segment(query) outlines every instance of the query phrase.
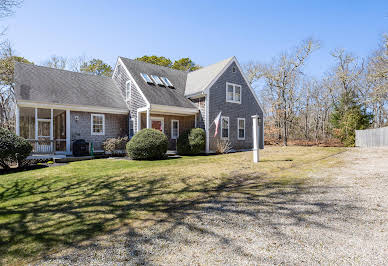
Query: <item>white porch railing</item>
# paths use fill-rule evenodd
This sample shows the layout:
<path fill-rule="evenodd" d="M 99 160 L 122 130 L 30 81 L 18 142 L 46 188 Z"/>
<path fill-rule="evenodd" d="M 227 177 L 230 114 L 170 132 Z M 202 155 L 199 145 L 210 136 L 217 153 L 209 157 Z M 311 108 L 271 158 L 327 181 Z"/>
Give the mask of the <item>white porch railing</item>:
<path fill-rule="evenodd" d="M 32 153 L 37 154 L 53 154 L 57 152 L 65 152 L 66 150 L 66 139 L 60 139 L 52 140 L 46 139 L 48 140 L 43 140 L 27 139 L 27 141 L 31 144 L 33 148 Z"/>

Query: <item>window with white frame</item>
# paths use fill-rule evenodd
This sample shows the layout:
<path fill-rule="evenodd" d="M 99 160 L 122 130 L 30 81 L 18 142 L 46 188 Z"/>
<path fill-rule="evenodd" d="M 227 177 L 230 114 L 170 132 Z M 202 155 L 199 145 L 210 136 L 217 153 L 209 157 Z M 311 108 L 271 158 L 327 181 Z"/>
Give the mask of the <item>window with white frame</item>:
<path fill-rule="evenodd" d="M 104 135 L 105 131 L 105 118 L 104 114 L 91 114 L 91 135 Z"/>
<path fill-rule="evenodd" d="M 164 84 L 160 79 L 159 77 L 155 75 L 151 75 L 152 79 L 154 80 L 156 84 L 163 86 L 164 86 Z"/>
<path fill-rule="evenodd" d="M 132 83 L 129 79 L 126 83 L 126 101 L 129 101 L 131 97 L 131 85 Z"/>
<path fill-rule="evenodd" d="M 169 87 L 173 87 L 173 85 L 167 77 L 161 77 L 161 79 L 165 84 L 165 85 Z"/>
<path fill-rule="evenodd" d="M 152 79 L 150 78 L 148 74 L 142 73 L 140 73 L 145 82 L 149 83 L 153 83 Z"/>
<path fill-rule="evenodd" d="M 229 117 L 221 117 L 221 138 L 224 139 L 229 139 Z"/>
<path fill-rule="evenodd" d="M 179 120 L 172 120 L 171 123 L 171 138 L 173 139 L 177 139 L 179 136 Z"/>
<path fill-rule="evenodd" d="M 134 135 L 134 130 L 135 122 L 134 118 L 131 118 L 129 121 L 129 136 L 131 139 Z"/>
<path fill-rule="evenodd" d="M 237 103 L 241 103 L 241 86 L 236 84 L 228 83 L 227 81 L 226 86 L 226 101 L 228 102 Z"/>
<path fill-rule="evenodd" d="M 245 138 L 245 118 L 238 118 L 238 139 L 240 140 L 244 140 Z"/>

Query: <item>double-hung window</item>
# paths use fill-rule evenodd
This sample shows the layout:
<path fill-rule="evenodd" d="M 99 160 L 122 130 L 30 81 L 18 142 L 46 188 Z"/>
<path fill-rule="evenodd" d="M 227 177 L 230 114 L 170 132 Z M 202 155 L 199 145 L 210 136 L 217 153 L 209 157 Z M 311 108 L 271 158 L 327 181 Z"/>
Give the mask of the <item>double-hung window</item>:
<path fill-rule="evenodd" d="M 177 139 L 179 136 L 179 120 L 172 120 L 171 123 L 171 139 Z"/>
<path fill-rule="evenodd" d="M 91 114 L 91 135 L 104 135 L 105 131 L 105 118 L 104 114 Z"/>
<path fill-rule="evenodd" d="M 131 83 L 132 83 L 129 79 L 126 83 L 126 101 L 129 101 L 131 97 Z"/>
<path fill-rule="evenodd" d="M 240 140 L 244 140 L 245 138 L 245 118 L 239 118 L 237 119 L 238 125 L 238 139 Z"/>
<path fill-rule="evenodd" d="M 226 100 L 227 102 L 238 103 L 240 104 L 241 102 L 241 90 L 242 90 L 241 86 L 236 84 L 226 82 Z"/>
<path fill-rule="evenodd" d="M 221 117 L 221 139 L 229 139 L 229 117 Z"/>

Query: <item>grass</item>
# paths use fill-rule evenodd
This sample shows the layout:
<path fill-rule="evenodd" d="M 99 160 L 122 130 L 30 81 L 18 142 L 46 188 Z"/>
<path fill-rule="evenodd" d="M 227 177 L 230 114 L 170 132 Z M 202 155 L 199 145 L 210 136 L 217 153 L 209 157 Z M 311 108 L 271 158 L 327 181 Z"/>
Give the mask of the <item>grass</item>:
<path fill-rule="evenodd" d="M 310 173 L 339 163 L 338 157 L 332 156 L 346 150 L 342 148 L 298 147 L 269 147 L 260 153 L 260 163 L 252 164 L 251 152 L 212 156 L 187 157 L 160 161 L 142 161 L 110 160 L 106 159 L 76 162 L 66 165 L 4 175 L 0 176 L 0 264 L 26 263 L 64 247 L 73 246 L 96 235 L 107 233 L 126 224 L 133 226 L 153 223 L 160 219 L 164 219 L 176 209 L 194 205 L 200 200 L 242 192 L 243 188 L 240 184 L 248 179 L 256 184 L 271 184 L 271 188 L 302 184 Z M 250 188 L 250 193 L 269 193 L 256 186 Z"/>

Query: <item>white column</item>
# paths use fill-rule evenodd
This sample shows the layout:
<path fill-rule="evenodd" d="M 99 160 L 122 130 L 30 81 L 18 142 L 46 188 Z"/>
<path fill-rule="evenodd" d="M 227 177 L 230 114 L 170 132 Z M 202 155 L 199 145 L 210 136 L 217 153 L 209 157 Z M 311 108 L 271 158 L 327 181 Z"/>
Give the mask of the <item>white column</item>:
<path fill-rule="evenodd" d="M 50 109 L 50 135 L 51 147 L 51 151 L 54 152 L 54 141 L 53 143 L 54 137 L 53 121 L 53 109 Z"/>
<path fill-rule="evenodd" d="M 20 136 L 20 111 L 18 106 L 16 103 L 15 112 L 15 123 L 16 135 L 19 136 Z"/>
<path fill-rule="evenodd" d="M 197 114 L 195 114 L 195 126 L 193 127 L 197 128 Z"/>
<path fill-rule="evenodd" d="M 151 124 L 150 113 L 150 109 L 147 109 L 146 117 L 147 121 L 147 128 L 151 128 Z"/>
<path fill-rule="evenodd" d="M 259 134 L 258 125 L 259 127 L 258 121 L 259 117 L 258 115 L 254 115 L 253 117 L 252 115 L 253 139 L 253 162 L 255 163 L 259 162 Z"/>
<path fill-rule="evenodd" d="M 71 153 L 70 148 L 71 145 L 70 140 L 71 142 L 70 134 L 71 136 L 70 127 L 71 129 L 70 124 L 70 110 L 66 110 L 66 153 L 69 154 Z"/>
<path fill-rule="evenodd" d="M 35 108 L 35 140 L 38 140 L 38 108 Z"/>
<path fill-rule="evenodd" d="M 141 129 L 141 112 L 137 111 L 137 128 L 136 133 L 140 131 Z"/>

